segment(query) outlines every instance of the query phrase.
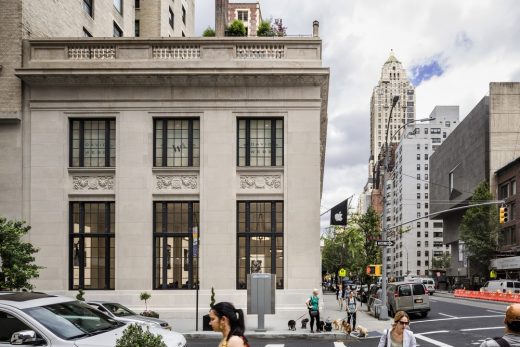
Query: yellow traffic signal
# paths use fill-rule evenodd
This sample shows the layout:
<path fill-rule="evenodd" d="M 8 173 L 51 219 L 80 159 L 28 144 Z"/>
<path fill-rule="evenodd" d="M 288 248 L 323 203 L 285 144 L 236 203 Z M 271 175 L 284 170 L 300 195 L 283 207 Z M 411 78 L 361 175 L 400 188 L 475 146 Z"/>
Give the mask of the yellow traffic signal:
<path fill-rule="evenodd" d="M 366 269 L 366 271 L 367 275 L 372 276 L 381 276 L 381 271 L 382 265 L 378 264 L 374 265 L 368 265 Z"/>
<path fill-rule="evenodd" d="M 500 224 L 503 224 L 508 222 L 508 207 L 506 206 L 502 207 L 500 207 L 499 212 L 499 220 Z"/>

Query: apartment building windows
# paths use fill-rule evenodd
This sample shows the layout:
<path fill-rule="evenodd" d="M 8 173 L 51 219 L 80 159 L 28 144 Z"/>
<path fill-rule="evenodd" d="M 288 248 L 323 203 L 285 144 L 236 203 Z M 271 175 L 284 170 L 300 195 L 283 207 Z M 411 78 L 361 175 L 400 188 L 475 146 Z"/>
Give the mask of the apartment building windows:
<path fill-rule="evenodd" d="M 69 290 L 81 289 L 89 290 L 115 290 L 115 202 L 71 202 L 70 206 L 69 245 Z"/>
<path fill-rule="evenodd" d="M 94 0 L 83 0 L 83 8 L 86 13 L 91 17 L 93 17 L 94 9 Z"/>
<path fill-rule="evenodd" d="M 140 0 L 134 0 L 134 5 L 135 9 L 140 9 Z"/>
<path fill-rule="evenodd" d="M 419 160 L 421 159 L 421 155 L 419 153 L 416 155 L 416 159 Z"/>
<path fill-rule="evenodd" d="M 122 0 L 113 0 L 113 4 L 116 10 L 121 14 L 122 14 Z"/>
<path fill-rule="evenodd" d="M 237 204 L 237 253 L 238 257 L 237 262 L 237 278 L 236 289 L 247 289 L 247 274 L 254 273 L 269 273 L 276 274 L 276 289 L 284 289 L 284 240 L 283 201 L 239 201 Z"/>
<path fill-rule="evenodd" d="M 156 118 L 154 121 L 154 167 L 198 167 L 200 163 L 200 123 L 199 119 L 165 118 Z"/>
<path fill-rule="evenodd" d="M 171 7 L 169 7 L 169 24 L 172 29 L 174 29 L 174 15 L 173 11 Z"/>
<path fill-rule="evenodd" d="M 113 37 L 123 37 L 123 33 L 122 29 L 118 26 L 116 22 L 113 22 Z"/>
<path fill-rule="evenodd" d="M 266 119 L 247 118 L 243 119 L 238 119 L 238 144 L 237 157 L 238 166 L 281 166 L 284 164 L 283 151 L 283 119 Z"/>
<path fill-rule="evenodd" d="M 248 11 L 246 10 L 237 10 L 237 19 L 245 23 L 248 22 Z"/>
<path fill-rule="evenodd" d="M 139 20 L 135 20 L 135 37 L 140 37 L 140 22 Z"/>
<path fill-rule="evenodd" d="M 441 143 L 441 139 L 439 138 L 432 138 L 432 143 Z"/>
<path fill-rule="evenodd" d="M 116 131 L 115 119 L 71 119 L 70 122 L 69 163 L 70 167 L 115 167 L 116 149 L 115 143 L 116 137 L 115 129 Z"/>
<path fill-rule="evenodd" d="M 439 128 L 432 128 L 431 130 L 431 134 L 439 134 L 441 133 L 441 129 Z"/>
<path fill-rule="evenodd" d="M 199 281 L 198 251 L 199 243 L 199 202 L 154 202 L 153 209 L 153 226 L 153 285 L 153 289 L 195 289 Z"/>

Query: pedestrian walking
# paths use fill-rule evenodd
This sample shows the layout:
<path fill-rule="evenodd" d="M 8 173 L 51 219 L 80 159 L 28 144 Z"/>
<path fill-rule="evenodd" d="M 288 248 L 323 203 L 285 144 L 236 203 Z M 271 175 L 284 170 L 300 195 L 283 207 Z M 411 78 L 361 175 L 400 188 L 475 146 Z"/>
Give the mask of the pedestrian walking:
<path fill-rule="evenodd" d="M 348 316 L 347 320 L 351 326 L 353 330 L 354 330 L 356 326 L 357 308 L 357 304 L 356 299 L 353 294 L 353 291 L 350 291 L 349 296 L 346 301 L 346 309 Z"/>
<path fill-rule="evenodd" d="M 398 311 L 395 315 L 393 324 L 391 329 L 385 329 L 384 333 L 381 337 L 379 342 L 378 347 L 415 347 L 417 346 L 415 337 L 412 331 L 408 329 L 410 323 L 410 319 L 406 312 L 402 311 Z"/>
<path fill-rule="evenodd" d="M 479 346 L 482 347 L 515 347 L 520 346 L 520 304 L 513 304 L 508 306 L 505 314 L 504 325 L 505 323 L 505 333 L 502 337 L 498 337 L 487 339 Z"/>
<path fill-rule="evenodd" d="M 242 309 L 236 309 L 230 302 L 220 302 L 213 306 L 209 313 L 210 319 L 210 324 L 213 330 L 214 331 L 222 333 L 222 339 L 217 347 L 250 347 L 247 339 L 244 335 L 245 326 L 244 325 L 244 314 Z"/>
<path fill-rule="evenodd" d="M 319 293 L 318 289 L 314 289 L 312 295 L 307 299 L 306 304 L 307 307 L 309 311 L 310 321 L 310 325 L 311 333 L 314 333 L 314 323 L 316 320 L 316 331 L 321 333 L 320 324 L 319 299 L 318 295 Z"/>
<path fill-rule="evenodd" d="M 336 299 L 338 303 L 339 306 L 339 310 L 342 311 L 343 307 L 343 300 L 341 294 L 342 296 L 342 285 L 337 283 L 336 286 Z"/>

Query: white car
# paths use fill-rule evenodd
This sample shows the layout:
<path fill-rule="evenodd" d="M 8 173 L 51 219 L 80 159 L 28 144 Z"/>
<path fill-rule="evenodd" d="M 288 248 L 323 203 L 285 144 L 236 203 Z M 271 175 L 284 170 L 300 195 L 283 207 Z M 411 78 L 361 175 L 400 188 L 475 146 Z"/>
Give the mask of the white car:
<path fill-rule="evenodd" d="M 76 347 L 112 347 L 116 345 L 116 340 L 120 338 L 127 327 L 124 323 L 113 319 L 92 307 L 86 304 L 67 297 L 50 295 L 41 293 L 11 292 L 0 292 L 0 345 L 8 344 L 23 346 Z M 160 328 L 149 327 L 149 331 L 154 334 L 161 335 L 167 347 L 186 347 L 186 339 L 180 334 Z"/>
<path fill-rule="evenodd" d="M 145 326 L 160 328 L 171 330 L 169 323 L 163 320 L 151 317 L 142 316 L 132 311 L 126 307 L 118 303 L 105 301 L 87 301 L 87 304 L 99 310 L 114 319 L 126 323 L 136 323 Z"/>

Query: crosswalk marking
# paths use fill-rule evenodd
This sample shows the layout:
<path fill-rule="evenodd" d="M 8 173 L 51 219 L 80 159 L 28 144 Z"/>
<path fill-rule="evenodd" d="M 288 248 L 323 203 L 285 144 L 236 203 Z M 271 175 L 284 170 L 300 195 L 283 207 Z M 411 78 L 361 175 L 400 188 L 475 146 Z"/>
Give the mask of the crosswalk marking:
<path fill-rule="evenodd" d="M 440 315 L 452 318 L 456 318 L 456 316 L 446 314 L 442 313 L 437 313 Z"/>
<path fill-rule="evenodd" d="M 443 347 L 454 347 L 450 345 L 444 343 L 427 337 L 420 334 L 415 334 L 416 339 L 419 339 L 432 344 L 436 346 Z"/>
<path fill-rule="evenodd" d="M 460 329 L 460 331 L 468 331 L 485 330 L 502 329 L 504 329 L 504 326 L 500 326 L 496 327 L 490 327 L 474 328 Z"/>
<path fill-rule="evenodd" d="M 265 347 L 284 347 L 284 344 L 267 344 L 269 345 L 265 345 Z"/>

